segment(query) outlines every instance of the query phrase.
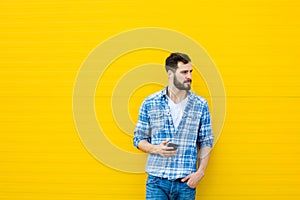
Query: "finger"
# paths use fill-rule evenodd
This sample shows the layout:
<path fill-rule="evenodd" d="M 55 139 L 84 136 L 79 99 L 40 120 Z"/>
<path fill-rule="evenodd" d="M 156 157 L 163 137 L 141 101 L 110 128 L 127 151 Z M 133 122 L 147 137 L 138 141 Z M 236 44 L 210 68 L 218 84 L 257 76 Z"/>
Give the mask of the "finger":
<path fill-rule="evenodd" d="M 171 155 L 171 156 L 177 153 L 178 151 L 179 150 L 174 150 L 173 147 L 163 147 L 162 150 L 163 150 L 165 154 Z"/>
<path fill-rule="evenodd" d="M 174 152 L 175 151 L 173 147 L 164 146 L 163 149 L 166 151 L 170 152 Z"/>
<path fill-rule="evenodd" d="M 172 155 L 176 154 L 178 151 L 179 150 L 171 150 L 173 151 L 169 151 Z M 172 148 L 172 147 L 171 146 L 171 148 Z"/>
<path fill-rule="evenodd" d="M 164 157 L 170 157 L 177 153 L 178 151 L 179 150 L 174 151 L 170 151 L 166 150 L 163 152 Z"/>
<path fill-rule="evenodd" d="M 190 177 L 189 176 L 191 175 L 189 175 L 180 180 L 183 182 L 186 182 Z"/>
<path fill-rule="evenodd" d="M 174 155 L 168 152 L 163 154 L 165 158 L 166 157 L 170 157 Z"/>
<path fill-rule="evenodd" d="M 161 144 L 165 145 L 171 140 L 169 139 L 166 140 L 161 143 Z"/>
<path fill-rule="evenodd" d="M 177 153 L 177 151 L 172 151 L 172 147 L 170 151 L 169 147 L 165 147 L 164 154 L 171 156 Z"/>

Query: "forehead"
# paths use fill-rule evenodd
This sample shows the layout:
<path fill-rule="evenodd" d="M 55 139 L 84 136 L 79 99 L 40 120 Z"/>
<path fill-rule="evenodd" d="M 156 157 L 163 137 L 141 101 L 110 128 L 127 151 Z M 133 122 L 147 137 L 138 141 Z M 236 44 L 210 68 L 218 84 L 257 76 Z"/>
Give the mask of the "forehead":
<path fill-rule="evenodd" d="M 186 70 L 192 70 L 193 66 L 192 68 L 192 64 L 193 63 L 189 62 L 185 64 L 184 63 L 180 61 L 181 62 L 178 62 L 177 66 L 178 66 L 177 70 L 179 71 Z"/>

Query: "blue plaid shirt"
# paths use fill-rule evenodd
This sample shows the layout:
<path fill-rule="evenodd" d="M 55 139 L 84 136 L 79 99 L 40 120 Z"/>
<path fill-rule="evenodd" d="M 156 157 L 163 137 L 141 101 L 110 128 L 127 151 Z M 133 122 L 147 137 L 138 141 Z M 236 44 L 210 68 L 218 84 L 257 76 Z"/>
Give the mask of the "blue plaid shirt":
<path fill-rule="evenodd" d="M 178 153 L 170 157 L 166 158 L 156 154 L 149 154 L 146 167 L 146 172 L 151 175 L 172 180 L 184 177 L 196 171 L 198 148 L 205 146 L 213 147 L 213 139 L 210 115 L 207 103 L 205 99 L 191 92 L 188 93 L 188 101 L 184 111 L 184 113 L 177 129 L 174 127 L 168 104 L 168 99 L 166 95 L 167 89 L 165 89 L 147 97 L 141 106 L 138 121 L 134 133 L 134 145 L 138 148 L 138 143 L 142 140 L 147 140 L 149 143 L 157 145 L 170 138 L 170 142 L 178 144 Z"/>

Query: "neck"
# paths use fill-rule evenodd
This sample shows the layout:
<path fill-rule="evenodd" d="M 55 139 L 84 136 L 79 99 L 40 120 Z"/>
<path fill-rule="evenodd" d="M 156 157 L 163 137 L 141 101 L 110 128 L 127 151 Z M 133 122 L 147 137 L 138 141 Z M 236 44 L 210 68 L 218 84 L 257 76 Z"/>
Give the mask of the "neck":
<path fill-rule="evenodd" d="M 188 92 L 185 90 L 180 90 L 173 86 L 168 86 L 167 94 L 172 101 L 176 103 L 180 103 L 181 101 L 187 97 Z"/>

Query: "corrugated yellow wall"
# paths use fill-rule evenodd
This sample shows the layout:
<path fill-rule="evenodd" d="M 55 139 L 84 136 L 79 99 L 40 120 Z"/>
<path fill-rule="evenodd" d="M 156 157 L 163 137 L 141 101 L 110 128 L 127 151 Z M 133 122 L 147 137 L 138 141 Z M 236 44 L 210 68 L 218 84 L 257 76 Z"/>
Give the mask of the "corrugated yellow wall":
<path fill-rule="evenodd" d="M 88 152 L 79 136 L 73 116 L 73 91 L 78 72 L 92 50 L 109 38 L 124 31 L 146 27 L 159 27 L 177 31 L 195 40 L 205 49 L 215 63 L 222 78 L 226 93 L 226 117 L 223 130 L 213 150 L 207 173 L 197 190 L 197 199 L 206 200 L 300 199 L 300 124 L 300 83 L 299 79 L 300 73 L 300 2 L 296 0 L 240 0 L 224 1 L 218 0 L 182 1 L 172 0 L 160 1 L 118 0 L 96 1 L 70 0 L 26 1 L 2 0 L 0 4 L 0 199 L 10 200 L 28 199 L 32 200 L 63 199 L 77 200 L 104 199 L 144 199 L 146 174 L 140 173 L 128 173 L 112 168 L 101 162 Z M 131 153 L 139 153 L 132 145 L 132 136 L 123 132 L 116 126 L 111 108 L 111 94 L 121 77 L 137 66 L 152 63 L 163 63 L 168 52 L 156 49 L 142 49 L 122 56 L 114 61 L 104 73 L 95 93 L 95 105 L 96 115 L 108 140 L 117 147 Z M 159 84 L 148 84 L 135 90 L 128 101 L 130 119 L 135 122 L 140 103 L 145 96 L 161 88 Z M 201 76 L 196 73 L 193 80 L 194 90 L 211 101 L 209 90 Z M 121 159 L 108 151 L 105 155 Z M 160 75 L 164 71 L 156 71 Z"/>

